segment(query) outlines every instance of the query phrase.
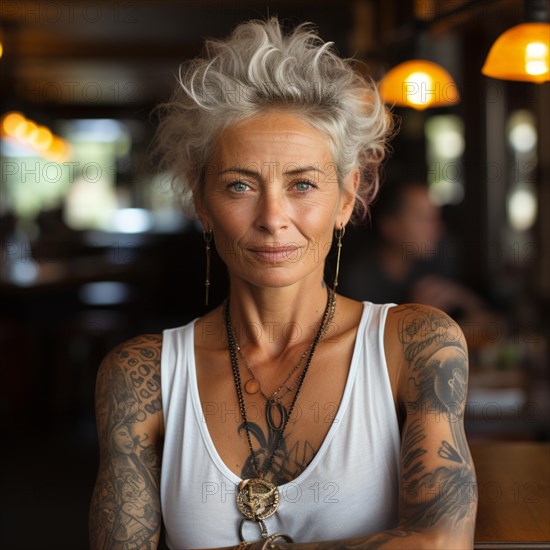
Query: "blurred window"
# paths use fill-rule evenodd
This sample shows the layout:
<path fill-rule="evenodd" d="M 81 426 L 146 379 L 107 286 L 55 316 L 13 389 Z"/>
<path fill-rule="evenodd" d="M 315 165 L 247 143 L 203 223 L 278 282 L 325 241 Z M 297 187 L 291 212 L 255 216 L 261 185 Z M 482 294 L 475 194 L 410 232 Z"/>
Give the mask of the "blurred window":
<path fill-rule="evenodd" d="M 430 196 L 435 203 L 441 206 L 448 204 L 457 204 L 462 201 L 464 194 L 462 157 L 464 149 L 464 129 L 462 119 L 455 115 L 436 115 L 429 117 L 425 125 L 426 150 L 428 170 L 427 179 L 430 189 Z"/>
<path fill-rule="evenodd" d="M 67 225 L 73 229 L 92 229 L 109 230 L 120 206 L 115 186 L 118 166 L 128 158 L 131 150 L 131 134 L 123 122 L 110 119 L 82 119 L 64 122 L 64 136 L 72 143 L 74 170 L 65 202 L 64 217 Z"/>
<path fill-rule="evenodd" d="M 536 190 L 534 186 L 537 164 L 537 157 L 536 148 L 538 139 L 534 113 L 527 110 L 517 110 L 510 114 L 507 126 L 507 139 L 509 146 L 511 163 L 508 168 L 510 184 L 507 199 L 507 218 L 509 227 L 516 238 L 521 238 L 523 234 L 533 227 L 536 220 L 538 207 Z"/>

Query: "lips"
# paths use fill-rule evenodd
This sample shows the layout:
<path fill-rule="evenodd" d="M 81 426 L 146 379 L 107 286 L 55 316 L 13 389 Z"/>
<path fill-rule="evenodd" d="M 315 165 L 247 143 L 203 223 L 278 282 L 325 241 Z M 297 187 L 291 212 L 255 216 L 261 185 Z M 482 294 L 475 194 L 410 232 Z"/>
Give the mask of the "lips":
<path fill-rule="evenodd" d="M 255 246 L 253 247 L 248 247 L 247 250 L 253 257 L 261 261 L 272 263 L 279 263 L 287 261 L 296 261 L 297 255 L 299 252 L 299 246 Z"/>

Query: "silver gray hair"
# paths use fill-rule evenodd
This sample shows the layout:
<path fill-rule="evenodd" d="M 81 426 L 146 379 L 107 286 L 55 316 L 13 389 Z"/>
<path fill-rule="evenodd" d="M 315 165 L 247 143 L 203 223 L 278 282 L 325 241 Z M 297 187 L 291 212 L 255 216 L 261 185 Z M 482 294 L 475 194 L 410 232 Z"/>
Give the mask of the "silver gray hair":
<path fill-rule="evenodd" d="M 264 21 L 255 20 L 239 24 L 227 40 L 206 40 L 205 55 L 181 66 L 176 87 L 169 101 L 159 106 L 161 116 L 156 137 L 156 150 L 161 156 L 161 167 L 172 174 L 172 186 L 180 197 L 184 211 L 191 216 L 194 212 L 193 191 L 201 191 L 212 149 L 218 135 L 229 126 L 274 108 L 292 113 L 326 135 L 330 140 L 339 185 L 352 170 L 358 167 L 361 175 L 356 198 L 355 218 L 363 219 L 379 188 L 379 169 L 386 152 L 388 139 L 393 127 L 392 118 L 379 96 L 375 82 L 353 70 L 351 60 L 342 59 L 334 50 L 333 43 L 321 41 L 311 23 L 301 24 L 288 34 L 283 33 L 278 19 L 274 17 Z"/>

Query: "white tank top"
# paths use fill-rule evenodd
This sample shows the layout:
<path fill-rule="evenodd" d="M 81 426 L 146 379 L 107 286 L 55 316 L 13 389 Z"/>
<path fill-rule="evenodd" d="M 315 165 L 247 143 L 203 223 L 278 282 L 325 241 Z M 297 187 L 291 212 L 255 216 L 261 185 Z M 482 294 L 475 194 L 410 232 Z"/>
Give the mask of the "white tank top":
<path fill-rule="evenodd" d="M 321 446 L 311 462 L 295 480 L 279 486 L 280 502 L 278 511 L 264 521 L 269 533 L 283 532 L 293 537 L 296 542 L 324 541 L 369 534 L 394 527 L 397 523 L 397 509 L 399 489 L 399 466 L 400 434 L 383 347 L 384 327 L 389 304 L 379 306 L 366 301 L 358 330 L 347 381 L 337 414 Z M 194 320 L 186 326 L 164 330 L 161 360 L 161 385 L 165 430 L 165 438 L 161 475 L 161 504 L 168 548 L 175 550 L 220 547 L 239 544 L 238 526 L 242 518 L 236 504 L 236 489 L 241 479 L 223 463 L 212 441 L 204 417 L 198 393 L 194 352 Z M 260 539 L 258 526 L 246 521 L 244 531 L 246 540 Z"/>

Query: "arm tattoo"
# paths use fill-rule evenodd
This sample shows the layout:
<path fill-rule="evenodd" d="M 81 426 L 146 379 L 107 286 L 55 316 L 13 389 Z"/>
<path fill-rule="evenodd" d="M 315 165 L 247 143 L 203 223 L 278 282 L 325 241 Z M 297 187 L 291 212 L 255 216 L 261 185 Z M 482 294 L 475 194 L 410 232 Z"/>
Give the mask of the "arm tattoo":
<path fill-rule="evenodd" d="M 143 423 L 161 410 L 159 365 L 160 361 L 160 347 L 158 338 L 151 336 L 143 336 L 121 346 L 110 353 L 99 370 L 96 392 L 96 405 L 98 428 L 101 451 L 101 462 L 90 511 L 90 534 L 92 549 L 117 549 L 132 550 L 156 548 L 160 527 L 159 483 L 160 457 L 156 445 L 143 430 Z"/>
<path fill-rule="evenodd" d="M 456 525 L 468 523 L 473 526 L 477 496 L 474 471 L 463 428 L 462 418 L 467 390 L 467 352 L 458 327 L 448 316 L 436 310 L 430 310 L 416 306 L 400 306 L 402 316 L 399 323 L 399 337 L 409 369 L 409 401 L 406 405 L 408 414 L 403 433 L 402 450 L 402 494 L 403 506 L 402 523 L 413 530 L 427 528 L 436 525 Z M 428 470 L 426 460 L 428 451 L 425 421 L 429 418 L 435 422 L 443 422 L 448 426 L 449 440 L 443 438 L 437 451 L 437 467 Z"/>
<path fill-rule="evenodd" d="M 420 459 L 427 451 L 418 445 L 425 439 L 425 437 L 419 420 L 416 418 L 406 431 L 402 443 L 401 453 L 402 459 L 402 476 L 404 480 L 408 480 L 413 476 L 420 473 L 425 469 Z"/>

